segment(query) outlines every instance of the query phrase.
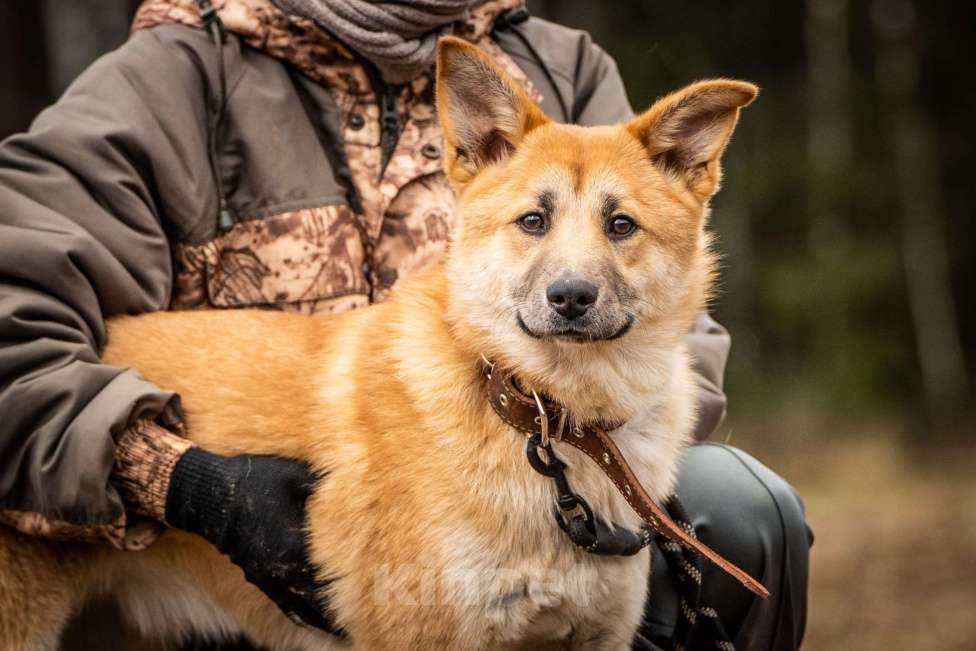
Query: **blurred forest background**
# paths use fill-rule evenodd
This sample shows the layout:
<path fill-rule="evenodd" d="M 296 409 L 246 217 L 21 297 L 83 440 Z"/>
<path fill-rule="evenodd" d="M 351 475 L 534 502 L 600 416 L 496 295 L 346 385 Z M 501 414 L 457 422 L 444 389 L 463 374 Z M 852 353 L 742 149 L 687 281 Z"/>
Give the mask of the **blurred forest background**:
<path fill-rule="evenodd" d="M 786 476 L 803 493 L 816 534 L 807 649 L 971 649 L 976 635 L 976 440 L 976 332 L 973 183 L 976 166 L 976 91 L 971 69 L 976 58 L 976 4 L 909 0 L 706 1 L 691 3 L 529 0 L 533 13 L 587 31 L 615 57 L 638 110 L 660 95 L 698 78 L 727 75 L 757 82 L 764 92 L 746 112 L 727 155 L 725 187 L 714 202 L 713 224 L 724 259 L 721 292 L 714 305 L 715 316 L 733 332 L 733 350 L 727 377 L 731 413 L 715 438 L 741 446 Z M 95 57 L 123 43 L 137 0 L 8 0 L 0 3 L 0 138 L 24 129 Z"/>

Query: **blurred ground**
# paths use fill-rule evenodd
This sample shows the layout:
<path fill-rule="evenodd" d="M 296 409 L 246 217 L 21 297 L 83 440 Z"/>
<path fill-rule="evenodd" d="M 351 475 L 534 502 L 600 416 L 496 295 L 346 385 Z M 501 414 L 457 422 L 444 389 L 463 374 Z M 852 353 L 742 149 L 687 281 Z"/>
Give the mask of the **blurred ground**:
<path fill-rule="evenodd" d="M 909 650 L 968 651 L 976 648 L 976 479 L 971 463 L 976 456 L 976 440 L 960 441 L 933 449 L 903 445 L 897 432 L 862 431 L 798 446 L 792 438 L 786 441 L 759 433 L 752 438 L 732 440 L 784 475 L 802 493 L 816 538 L 812 554 L 810 608 L 805 651 L 888 651 Z"/>

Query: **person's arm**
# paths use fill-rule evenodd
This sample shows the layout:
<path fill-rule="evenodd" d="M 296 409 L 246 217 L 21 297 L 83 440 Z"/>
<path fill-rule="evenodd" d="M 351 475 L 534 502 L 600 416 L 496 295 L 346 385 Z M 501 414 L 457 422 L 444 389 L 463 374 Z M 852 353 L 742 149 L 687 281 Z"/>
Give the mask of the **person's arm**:
<path fill-rule="evenodd" d="M 542 96 L 541 106 L 548 116 L 557 121 L 585 126 L 610 125 L 629 119 L 634 115 L 615 61 L 602 48 L 595 44 L 587 32 L 566 27 L 534 17 L 523 22 L 507 25 L 494 31 L 492 37 L 523 71 Z"/>
<path fill-rule="evenodd" d="M 176 428 L 181 418 L 177 396 L 144 380 L 135 371 L 101 365 L 98 354 L 106 342 L 105 317 L 156 310 L 168 305 L 172 281 L 170 250 L 162 218 L 170 211 L 185 211 L 206 203 L 203 171 L 189 152 L 206 152 L 204 78 L 187 55 L 175 52 L 148 31 L 93 65 L 72 86 L 57 104 L 40 114 L 28 133 L 11 137 L 0 146 L 0 414 L 0 519 L 33 535 L 108 540 L 121 548 L 127 522 L 124 506 L 111 479 L 116 440 L 138 420 L 153 420 L 163 427 Z M 153 463 L 172 466 L 182 450 L 161 450 Z"/>
<path fill-rule="evenodd" d="M 701 312 L 685 341 L 687 347 L 693 356 L 695 376 L 699 387 L 698 398 L 698 418 L 694 434 L 697 441 L 706 440 L 718 427 L 726 414 L 727 399 L 723 389 L 725 368 L 731 344 L 731 339 L 726 329 L 718 323 L 706 312 Z"/>
<path fill-rule="evenodd" d="M 108 541 L 122 549 L 140 549 L 155 536 L 133 535 L 127 511 L 203 536 L 244 570 L 244 574 L 288 614 L 331 631 L 317 599 L 322 587 L 308 561 L 305 537 L 305 501 L 318 478 L 301 462 L 271 457 L 225 457 L 205 452 L 180 436 L 182 417 L 177 396 L 142 379 L 136 371 L 100 364 L 99 353 L 106 345 L 106 317 L 166 308 L 173 279 L 167 231 L 216 219 L 216 204 L 207 158 L 207 94 L 212 87 L 213 47 L 203 32 L 177 27 L 143 31 L 85 72 L 57 104 L 40 115 L 27 134 L 15 136 L 0 145 L 0 415 L 0 522 L 37 536 Z"/>

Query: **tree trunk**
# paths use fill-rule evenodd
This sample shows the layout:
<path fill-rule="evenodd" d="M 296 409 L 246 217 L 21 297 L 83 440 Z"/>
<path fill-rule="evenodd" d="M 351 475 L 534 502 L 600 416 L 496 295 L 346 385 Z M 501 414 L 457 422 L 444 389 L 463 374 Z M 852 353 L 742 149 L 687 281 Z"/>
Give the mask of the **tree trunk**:
<path fill-rule="evenodd" d="M 931 417 L 936 421 L 944 421 L 960 410 L 967 394 L 967 380 L 955 306 L 950 284 L 947 245 L 944 229 L 943 201 L 939 178 L 940 157 L 937 150 L 935 134 L 919 108 L 917 80 L 919 61 L 914 35 L 916 8 L 912 0 L 877 0 L 872 7 L 871 17 L 879 40 L 877 76 L 884 101 L 892 117 L 889 129 L 892 139 L 902 245 L 906 282 L 926 402 Z"/>
<path fill-rule="evenodd" d="M 4 97 L 0 101 L 0 139 L 17 132 L 25 130 L 33 117 L 47 102 L 50 92 L 47 76 L 46 43 L 38 35 L 43 34 L 41 12 L 36 2 L 0 2 L 0 41 L 5 45 L 4 53 L 0 58 L 0 88 L 5 89 Z"/>

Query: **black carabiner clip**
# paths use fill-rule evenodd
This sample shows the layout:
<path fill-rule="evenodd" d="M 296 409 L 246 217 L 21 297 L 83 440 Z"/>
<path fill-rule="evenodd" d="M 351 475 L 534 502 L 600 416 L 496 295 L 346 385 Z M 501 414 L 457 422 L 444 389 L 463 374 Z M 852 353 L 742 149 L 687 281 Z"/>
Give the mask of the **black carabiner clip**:
<path fill-rule="evenodd" d="M 526 449 L 526 455 L 529 462 L 533 469 L 540 474 L 551 478 L 555 478 L 563 474 L 566 466 L 563 462 L 556 457 L 550 444 L 542 446 L 539 434 L 534 434 L 527 440 Z M 540 446 L 545 451 L 547 459 L 545 462 L 540 456 L 539 451 Z"/>

